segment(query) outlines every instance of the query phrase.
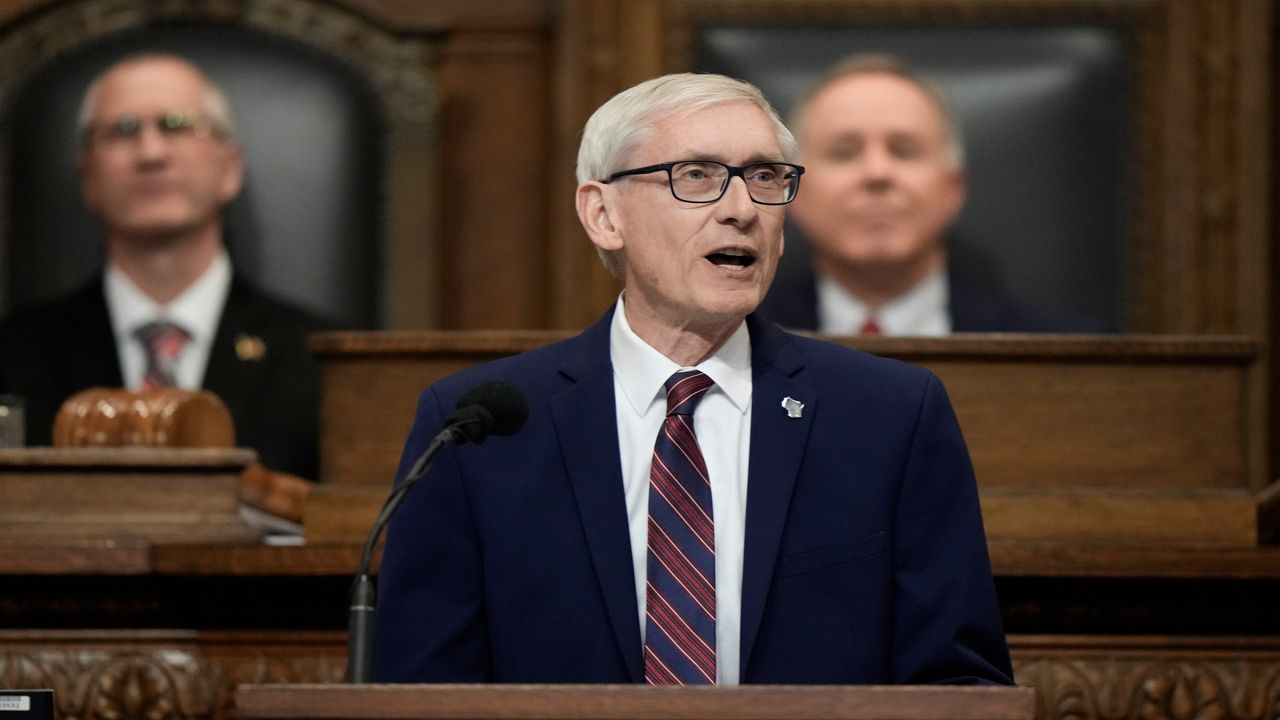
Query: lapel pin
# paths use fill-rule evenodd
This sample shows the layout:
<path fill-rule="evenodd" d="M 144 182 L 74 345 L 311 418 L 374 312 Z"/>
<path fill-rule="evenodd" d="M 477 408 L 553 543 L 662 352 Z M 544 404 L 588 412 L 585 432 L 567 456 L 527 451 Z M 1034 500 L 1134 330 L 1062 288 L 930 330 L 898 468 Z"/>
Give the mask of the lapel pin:
<path fill-rule="evenodd" d="M 789 418 L 801 418 L 804 407 L 803 403 L 788 396 L 783 398 L 781 402 L 781 407 L 786 411 Z"/>
<path fill-rule="evenodd" d="M 266 355 L 267 349 L 266 344 L 260 337 L 246 334 L 242 334 L 237 336 L 235 343 L 235 351 L 238 358 L 243 361 L 261 361 Z"/>

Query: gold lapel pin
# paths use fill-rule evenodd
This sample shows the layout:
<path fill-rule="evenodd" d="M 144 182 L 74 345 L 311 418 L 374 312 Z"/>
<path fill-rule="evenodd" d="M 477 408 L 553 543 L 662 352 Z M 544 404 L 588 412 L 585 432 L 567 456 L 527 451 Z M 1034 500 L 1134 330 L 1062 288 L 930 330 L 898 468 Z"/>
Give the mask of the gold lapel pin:
<path fill-rule="evenodd" d="M 243 361 L 259 361 L 266 357 L 267 349 L 266 343 L 260 337 L 246 334 L 242 334 L 236 337 L 235 347 L 235 351 L 238 358 Z"/>

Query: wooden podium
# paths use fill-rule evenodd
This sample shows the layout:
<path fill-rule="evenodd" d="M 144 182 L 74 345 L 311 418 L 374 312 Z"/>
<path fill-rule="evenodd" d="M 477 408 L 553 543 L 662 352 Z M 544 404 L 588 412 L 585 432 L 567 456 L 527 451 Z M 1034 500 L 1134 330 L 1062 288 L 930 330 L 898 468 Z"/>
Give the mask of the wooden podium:
<path fill-rule="evenodd" d="M 1035 720 L 1037 696 L 1032 688 L 934 686 L 816 686 L 650 687 L 638 685 L 244 685 L 236 691 L 236 716 L 245 720 L 409 720 L 448 719 L 454 720 L 591 719 L 628 720 Z"/>

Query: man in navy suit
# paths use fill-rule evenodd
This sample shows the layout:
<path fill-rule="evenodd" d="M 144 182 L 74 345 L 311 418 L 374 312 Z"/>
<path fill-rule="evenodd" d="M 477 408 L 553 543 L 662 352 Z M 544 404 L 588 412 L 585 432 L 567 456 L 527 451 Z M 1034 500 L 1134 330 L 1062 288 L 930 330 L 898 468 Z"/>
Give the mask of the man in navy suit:
<path fill-rule="evenodd" d="M 795 197 L 803 169 L 792 164 L 795 141 L 754 86 L 722 76 L 683 74 L 648 80 L 610 99 L 587 122 L 579 152 L 577 210 L 588 236 L 625 287 L 615 306 L 581 336 L 471 369 L 437 383 L 423 393 L 401 463 L 401 477 L 439 431 L 463 392 L 484 381 L 504 378 L 524 390 L 530 405 L 528 424 L 514 435 L 441 450 L 427 475 L 411 489 L 391 524 L 380 568 L 374 675 L 381 682 L 1011 683 L 1012 676 L 981 523 L 975 480 L 959 427 L 939 380 L 922 369 L 790 334 L 752 314 L 769 286 L 782 250 L 783 207 Z M 702 382 L 692 415 L 681 414 L 680 384 L 691 376 Z M 688 463 L 679 471 L 667 452 L 673 444 Z"/>
<path fill-rule="evenodd" d="M 103 227 L 105 271 L 74 292 L 22 312 L 0 324 L 0 392 L 17 393 L 25 398 L 28 444 L 49 444 L 56 411 L 71 394 L 93 386 L 140 388 L 158 385 L 211 390 L 229 406 L 239 444 L 256 448 L 264 465 L 310 479 L 316 478 L 319 366 L 305 345 L 308 333 L 324 328 L 320 320 L 251 286 L 234 273 L 223 240 L 223 209 L 242 188 L 242 158 L 229 105 L 222 91 L 194 65 L 174 55 L 147 54 L 128 57 L 108 68 L 86 91 L 79 118 L 81 143 L 78 166 L 84 200 Z M 161 327 L 158 322 L 184 338 L 160 372 L 148 355 L 144 327 Z"/>
<path fill-rule="evenodd" d="M 1101 327 L 1061 312 L 1016 302 L 1002 293 L 998 280 L 956 257 L 948 246 L 948 232 L 962 210 L 967 192 L 964 168 L 964 149 L 955 118 L 941 90 L 890 55 L 859 55 L 834 65 L 799 102 L 793 122 L 806 172 L 806 189 L 791 209 L 791 217 L 812 252 L 811 261 L 782 269 L 759 313 L 785 327 L 834 334 L 866 334 L 940 336 L 955 332 L 1097 332 Z"/>

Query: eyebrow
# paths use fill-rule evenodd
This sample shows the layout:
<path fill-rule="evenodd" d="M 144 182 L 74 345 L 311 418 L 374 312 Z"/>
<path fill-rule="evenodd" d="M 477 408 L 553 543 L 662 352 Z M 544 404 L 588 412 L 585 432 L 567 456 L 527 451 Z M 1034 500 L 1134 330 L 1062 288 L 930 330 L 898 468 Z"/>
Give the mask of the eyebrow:
<path fill-rule="evenodd" d="M 702 153 L 691 153 L 680 155 L 683 161 L 705 161 L 716 162 L 728 165 L 735 165 L 724 159 L 724 156 Z M 765 154 L 757 154 L 749 157 L 745 162 L 741 163 L 742 166 L 764 163 L 784 163 L 788 161 L 775 155 Z"/>

